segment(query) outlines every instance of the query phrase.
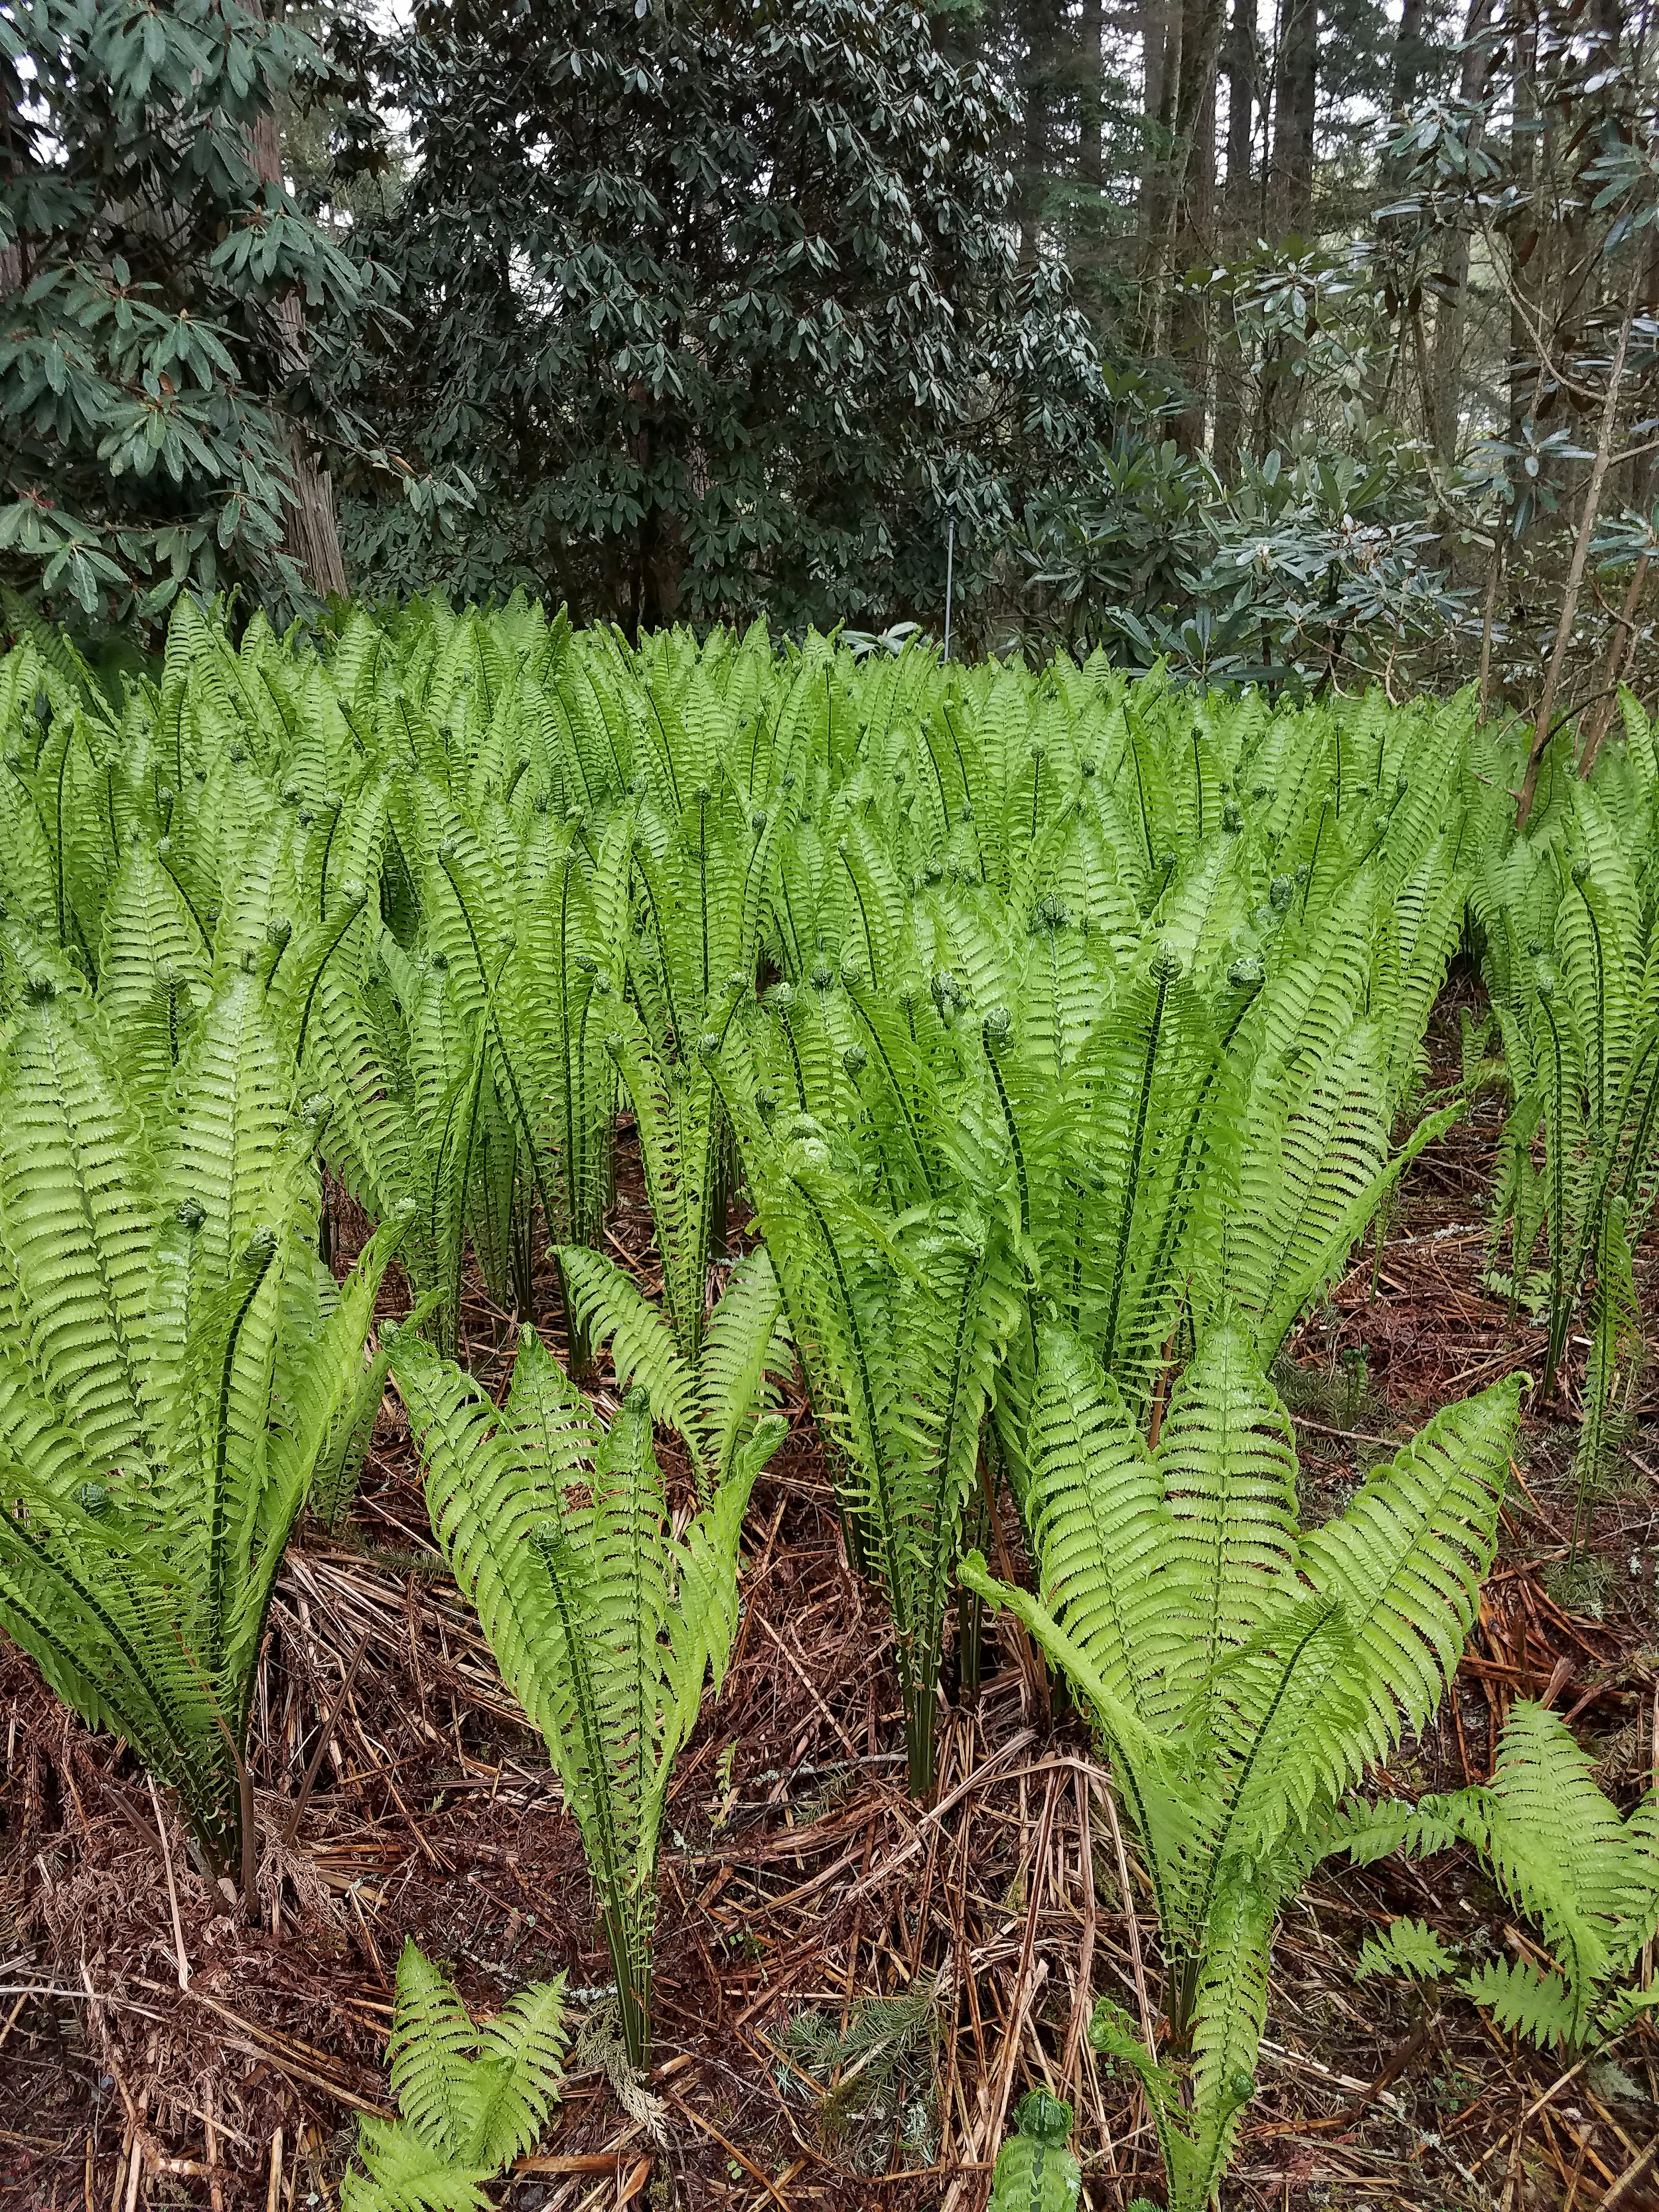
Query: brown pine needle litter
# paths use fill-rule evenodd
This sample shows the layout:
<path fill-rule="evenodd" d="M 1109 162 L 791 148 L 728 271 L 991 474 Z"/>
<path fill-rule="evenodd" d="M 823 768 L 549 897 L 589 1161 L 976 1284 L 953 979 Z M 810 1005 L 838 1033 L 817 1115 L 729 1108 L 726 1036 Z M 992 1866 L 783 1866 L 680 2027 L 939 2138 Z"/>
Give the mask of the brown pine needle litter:
<path fill-rule="evenodd" d="M 889 1625 L 846 1566 L 820 1444 L 798 1395 L 788 1441 L 757 1484 L 745 1545 L 744 1616 L 729 1678 L 679 1764 L 664 1835 L 655 1960 L 655 2126 L 623 2109 L 604 2066 L 575 2058 L 548 2139 L 496 2194 L 511 2212 L 599 2212 L 599 2207 L 981 2212 L 1009 2112 L 1033 2086 L 1074 2101 L 1086 2204 L 1099 2212 L 1159 2190 L 1152 2125 L 1138 2090 L 1101 2063 L 1084 2033 L 1093 1994 L 1109 1993 L 1155 2028 L 1163 2001 L 1155 1919 L 1083 1723 L 1050 1705 L 1006 1620 L 988 1624 L 983 1693 L 944 1715 L 934 1807 L 907 1801 Z M 70 1720 L 13 1648 L 0 1646 L 0 2204 L 11 2212 L 117 2212 L 190 2204 L 271 2212 L 334 2206 L 360 2112 L 384 2112 L 392 1972 L 407 1936 L 449 1967 L 475 2014 L 563 1970 L 578 2030 L 608 1980 L 583 1854 L 542 1746 L 525 1728 L 431 1543 L 406 1423 L 388 1396 L 356 1508 L 342 1531 L 303 1528 L 278 1585 L 252 1729 L 263 1859 L 257 1928 L 204 1883 L 166 1798 L 157 1805 L 123 1746 Z M 1649 2212 L 1659 2203 L 1659 2039 L 1640 2025 L 1572 2066 L 1504 2038 L 1458 1995 L 1352 1979 L 1359 1941 L 1398 1912 L 1513 1954 L 1535 1943 L 1462 1854 L 1421 1866 L 1327 1867 L 1282 1924 L 1258 2092 L 1224 2200 L 1229 2206 Z M 1626 1798 L 1653 1769 L 1659 1711 L 1659 1398 L 1641 1406 L 1628 1482 L 1599 1509 L 1591 1571 L 1566 1582 L 1573 1430 L 1563 1417 L 1528 1415 L 1505 1513 L 1503 1553 L 1440 1720 L 1377 1780 L 1403 1796 L 1483 1777 L 1511 1700 L 1540 1697 L 1601 1749 L 1602 1784 Z M 1498 1107 L 1486 1101 L 1413 1167 L 1378 1260 L 1370 1245 L 1295 1338 L 1280 1382 L 1297 1416 L 1310 1515 L 1339 1507 L 1366 1467 L 1435 1405 L 1540 1359 L 1540 1334 L 1480 1286 Z M 514 1326 L 472 1280 L 461 1318 L 464 1356 L 492 1393 L 505 1387 Z M 656 1268 L 633 1150 L 626 1142 L 611 1243 L 648 1287 Z M 1659 1249 L 1650 1237 L 1636 1271 L 1650 1334 L 1659 1334 Z M 1446 994 L 1430 1045 L 1451 1066 L 1459 998 Z M 1023 1567 L 1018 1521 L 1004 1510 L 1002 1540 Z M 671 1485 L 690 1473 L 659 1438 Z M 558 1311 L 545 1273 L 538 1311 Z"/>

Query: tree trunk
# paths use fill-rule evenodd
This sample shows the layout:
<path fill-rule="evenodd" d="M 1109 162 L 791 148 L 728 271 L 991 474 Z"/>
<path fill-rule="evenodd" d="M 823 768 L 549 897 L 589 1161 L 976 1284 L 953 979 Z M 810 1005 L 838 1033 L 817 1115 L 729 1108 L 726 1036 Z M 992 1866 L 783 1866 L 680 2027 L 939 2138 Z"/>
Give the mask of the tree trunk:
<path fill-rule="evenodd" d="M 1226 235 L 1222 248 L 1224 255 L 1240 249 L 1252 232 L 1252 155 L 1259 68 L 1255 0 L 1235 0 L 1224 64 L 1229 88 L 1224 218 Z M 1216 362 L 1216 410 L 1212 459 L 1224 483 L 1230 482 L 1237 470 L 1242 439 L 1246 369 L 1235 318 L 1224 307 L 1224 325 Z"/>
<path fill-rule="evenodd" d="M 1019 202 L 1022 263 L 1032 266 L 1037 257 L 1048 186 L 1054 46 L 1058 28 L 1057 0 L 1026 0 L 1022 14 L 1025 50 L 1023 82 L 1024 118 Z"/>
<path fill-rule="evenodd" d="M 1317 85 L 1318 40 L 1317 0 L 1285 0 L 1277 79 L 1273 157 L 1273 179 L 1275 221 L 1281 234 L 1305 234 L 1311 223 L 1315 125 Z"/>
<path fill-rule="evenodd" d="M 1144 258 L 1150 258 L 1151 242 L 1158 234 L 1161 191 L 1166 168 L 1166 153 L 1164 135 L 1166 125 L 1165 100 L 1171 33 L 1179 39 L 1179 0 L 1140 0 L 1137 15 L 1143 60 L 1143 143 L 1139 198 Z"/>
<path fill-rule="evenodd" d="M 1214 82 L 1225 21 L 1224 0 L 1172 0 L 1163 70 L 1154 190 L 1149 197 L 1142 268 L 1143 289 L 1150 300 L 1151 352 L 1163 353 L 1170 325 L 1170 292 L 1177 233 L 1192 228 L 1188 197 L 1194 189 L 1194 156 L 1201 138 L 1206 142 L 1202 167 L 1205 231 L 1207 234 L 1214 183 Z"/>
<path fill-rule="evenodd" d="M 1230 87 L 1225 180 L 1228 214 L 1233 221 L 1243 222 L 1249 203 L 1255 111 L 1258 88 L 1259 65 L 1254 0 L 1235 0 L 1227 46 L 1225 71 Z"/>
<path fill-rule="evenodd" d="M 1580 776 L 1589 777 L 1601 746 L 1618 708 L 1618 690 L 1635 648 L 1637 616 L 1650 565 L 1650 556 L 1644 552 L 1637 562 L 1610 644 L 1603 675 L 1603 696 L 1591 714 L 1579 765 Z"/>
<path fill-rule="evenodd" d="M 1080 113 L 1079 140 L 1079 174 L 1084 183 L 1096 192 L 1101 188 L 1103 175 L 1103 0 L 1083 0 L 1079 26 Z"/>
<path fill-rule="evenodd" d="M 347 581 L 339 545 L 331 476 L 315 461 L 302 425 L 290 419 L 283 425 L 293 488 L 284 501 L 287 515 L 286 547 L 319 596 L 347 593 Z M 307 364 L 303 304 L 297 291 L 290 291 L 275 303 L 273 311 L 280 329 L 283 368 L 291 375 L 303 371 Z M 280 184 L 283 176 L 276 118 L 267 111 L 250 131 L 250 149 L 255 171 L 261 182 Z M 264 0 L 240 0 L 244 9 L 257 21 L 265 21 Z"/>
<path fill-rule="evenodd" d="M 1415 100 L 1418 82 L 1429 54 L 1425 29 L 1428 14 L 1427 0 L 1403 0 L 1402 13 L 1395 43 L 1392 76 L 1392 115 L 1396 125 L 1403 121 Z"/>
<path fill-rule="evenodd" d="M 1510 328 L 1507 390 L 1509 443 L 1516 449 L 1525 443 L 1524 424 L 1533 408 L 1541 371 L 1534 331 L 1541 297 L 1541 281 L 1546 249 L 1542 240 L 1540 202 L 1542 172 L 1541 150 L 1537 130 L 1536 76 L 1539 28 L 1536 0 L 1516 0 L 1520 20 L 1514 43 L 1514 173 L 1526 185 L 1526 205 L 1511 218 L 1509 234 Z M 1523 490 L 1518 459 L 1510 462 L 1513 495 L 1517 501 Z"/>
<path fill-rule="evenodd" d="M 1441 461 L 1449 463 L 1455 455 L 1461 424 L 1460 392 L 1462 387 L 1469 262 L 1469 233 L 1461 222 L 1449 229 L 1437 287 L 1431 372 L 1434 392 L 1433 411 Z M 1494 49 L 1482 36 L 1492 20 L 1497 0 L 1469 0 L 1464 27 L 1458 91 L 1461 100 L 1473 103 L 1484 94 Z M 1470 132 L 1471 150 L 1478 146 L 1480 132 L 1478 122 Z"/>
<path fill-rule="evenodd" d="M 1223 9 L 1212 0 L 1185 0 L 1179 105 L 1194 102 L 1191 112 L 1178 115 L 1178 151 L 1184 153 L 1183 174 L 1177 178 L 1171 277 L 1176 279 L 1196 264 L 1213 261 L 1216 109 L 1214 54 L 1218 48 Z M 1207 299 L 1183 289 L 1172 302 L 1171 350 L 1187 387 L 1188 400 L 1171 427 L 1182 452 L 1194 457 L 1205 450 L 1211 370 Z M 1212 17 L 1218 34 L 1211 39 Z"/>

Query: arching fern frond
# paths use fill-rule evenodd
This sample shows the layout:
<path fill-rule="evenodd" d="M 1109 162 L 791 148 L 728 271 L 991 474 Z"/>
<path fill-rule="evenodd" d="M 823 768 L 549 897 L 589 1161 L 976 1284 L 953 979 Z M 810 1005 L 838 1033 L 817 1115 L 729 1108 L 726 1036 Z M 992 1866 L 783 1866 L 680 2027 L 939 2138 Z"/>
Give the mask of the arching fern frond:
<path fill-rule="evenodd" d="M 782 1428 L 766 1424 L 677 1542 L 651 1442 L 649 1398 L 636 1387 L 606 1431 L 531 1330 L 522 1332 L 509 1396 L 501 1412 L 458 1370 L 405 1334 L 394 1343 L 392 1370 L 420 1437 L 433 1528 L 464 1593 L 476 1607 L 503 1679 L 544 1737 L 580 1829 L 600 1899 L 631 2059 L 643 2066 L 648 2045 L 649 1951 L 659 1832 L 674 1758 L 695 1723 L 707 1674 L 720 1678 L 736 1623 L 737 1551 L 747 1492 Z"/>

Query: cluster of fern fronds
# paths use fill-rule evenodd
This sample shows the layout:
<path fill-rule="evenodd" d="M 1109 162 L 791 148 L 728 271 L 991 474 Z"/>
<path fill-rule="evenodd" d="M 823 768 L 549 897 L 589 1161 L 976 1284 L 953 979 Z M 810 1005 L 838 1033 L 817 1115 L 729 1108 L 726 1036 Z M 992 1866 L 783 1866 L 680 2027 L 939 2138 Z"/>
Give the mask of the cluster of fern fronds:
<path fill-rule="evenodd" d="M 1645 1352 L 1631 1257 L 1659 1196 L 1659 756 L 1650 720 L 1626 693 L 1622 744 L 1603 757 L 1593 783 L 1552 769 L 1523 837 L 1494 840 L 1485 854 L 1474 897 L 1482 927 L 1484 967 L 1513 1104 L 1504 1131 L 1503 1172 L 1494 1206 L 1498 1231 L 1509 1231 L 1508 1268 L 1493 1273 L 1513 1304 L 1540 1305 L 1547 1328 L 1542 1392 L 1553 1392 L 1574 1316 L 1587 1304 L 1590 1349 L 1583 1380 L 1574 1547 L 1583 1546 L 1597 1492 L 1626 1440 Z M 1545 1266 L 1533 1273 L 1541 1232 Z"/>
<path fill-rule="evenodd" d="M 1636 1368 L 1628 1249 L 1652 1197 L 1659 1015 L 1652 944 L 1654 747 L 1638 716 L 1589 789 L 1552 794 L 1519 848 L 1469 703 L 1218 702 L 1106 665 L 942 666 L 927 647 L 860 659 L 832 640 L 579 633 L 519 599 L 489 613 L 427 603 L 283 638 L 179 600 L 162 660 L 112 703 L 72 661 L 26 643 L 1 661 L 0 1620 L 87 1720 L 114 1725 L 184 1802 L 216 1869 L 253 1850 L 246 1735 L 267 1602 L 298 1514 L 343 1512 L 388 1373 L 412 1415 L 435 1534 L 560 1774 L 593 1870 L 629 2058 L 646 2066 L 658 1835 L 673 1764 L 733 1643 L 745 1504 L 784 1427 L 770 1407 L 797 1367 L 832 1464 L 848 1554 L 890 1609 L 912 1789 L 931 1792 L 941 1660 L 954 1612 L 970 1687 L 981 1606 L 1014 1604 L 1109 1737 L 1164 1920 L 1176 2049 L 1152 2053 L 1108 2008 L 1097 2039 L 1143 2074 L 1180 2203 L 1208 2198 L 1245 2103 L 1278 1903 L 1347 1829 L 1338 1808 L 1367 1759 L 1432 1709 L 1488 1559 L 1515 1391 L 1452 1409 L 1370 1482 L 1343 1522 L 1300 1536 L 1286 1416 L 1266 1376 L 1289 1330 L 1376 1225 L 1405 1166 L 1462 1109 L 1424 1096 L 1425 1024 L 1475 903 L 1516 1097 L 1510 1142 L 1515 1284 L 1547 1225 L 1552 1364 L 1583 1287 L 1598 1301 L 1591 1396 L 1604 1455 Z M 498 1405 L 456 1364 L 467 1256 L 522 1331 L 510 1393 Z M 661 1291 L 648 1297 L 604 1249 L 621 1125 L 631 1125 L 654 1224 Z M 1040 1573 L 1036 1597 L 992 1583 L 975 1552 L 1006 1489 Z M 331 1267 L 338 1191 L 380 1226 L 343 1291 Z M 373 1334 L 374 1288 L 394 1246 L 413 1295 L 406 1326 Z M 1048 2112 L 1011 2166 L 1070 2185 Z M 653 1436 L 684 1442 L 696 1496 L 671 1513 Z M 617 1386 L 608 1422 L 583 1390 L 604 1358 Z M 741 1194 L 763 1244 L 740 1258 L 728 1243 Z M 1611 830 L 1641 800 L 1648 846 Z"/>

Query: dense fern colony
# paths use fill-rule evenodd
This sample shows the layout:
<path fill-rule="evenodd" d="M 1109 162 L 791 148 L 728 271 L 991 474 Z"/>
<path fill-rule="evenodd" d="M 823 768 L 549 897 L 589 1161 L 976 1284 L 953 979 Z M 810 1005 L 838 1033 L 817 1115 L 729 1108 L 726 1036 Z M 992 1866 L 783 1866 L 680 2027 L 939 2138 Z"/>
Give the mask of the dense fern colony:
<path fill-rule="evenodd" d="M 1424 1097 L 1425 1023 L 1460 942 L 1485 958 L 1513 1103 L 1504 1190 L 1510 1295 L 1547 1303 L 1552 1379 L 1580 1298 L 1594 1305 L 1584 1494 L 1615 1441 L 1640 1354 L 1629 1253 L 1659 1184 L 1659 768 L 1638 713 L 1587 786 L 1553 775 L 1523 842 L 1509 831 L 1505 752 L 1462 699 L 1391 710 L 1374 696 L 1274 710 L 1088 665 L 942 667 L 930 649 L 858 658 L 830 640 L 579 633 L 519 600 L 489 615 L 430 603 L 281 640 L 257 617 L 240 637 L 181 599 L 161 665 L 112 705 L 69 655 L 27 642 L 1 662 L 0 1620 L 82 1716 L 116 1727 L 181 1798 L 215 1867 L 252 1860 L 244 1741 L 266 1605 L 295 1517 L 343 1510 L 388 1372 L 412 1414 L 437 1538 L 556 1764 L 589 1853 L 632 2059 L 646 2063 L 655 1855 L 671 1766 L 732 1646 L 744 1503 L 782 1428 L 768 1407 L 797 1369 L 833 1468 L 848 1555 L 890 1609 L 912 1789 L 931 1791 L 940 1662 L 954 1614 L 969 1685 L 981 1605 L 1015 1605 L 1103 1730 L 1159 1895 L 1177 2049 L 1159 2059 L 1107 2009 L 1101 2041 L 1144 2073 L 1181 2203 L 1206 2200 L 1245 2100 L 1278 1904 L 1353 1826 L 1343 1795 L 1439 1693 L 1491 1553 L 1514 1389 L 1443 1413 L 1324 1531 L 1299 1535 L 1287 1425 L 1266 1374 L 1285 1337 L 1462 1101 Z M 510 1395 L 498 1407 L 455 1364 L 466 1255 L 524 1329 Z M 620 1119 L 635 1129 L 661 1267 L 656 1301 L 603 1249 Z M 1054 2106 L 1007 2163 L 1007 2188 L 1062 2203 L 1072 2184 Z M 992 1583 L 975 1555 L 1005 1494 L 1024 1518 L 1036 1595 Z M 365 2144 L 370 2172 L 441 2154 L 481 2172 L 486 2152 L 430 2130 Z M 349 1192 L 380 1227 L 343 1288 L 334 1276 L 332 1190 Z M 413 1297 L 400 1333 L 370 1329 L 376 1283 L 394 1247 Z M 1498 1777 L 1491 1802 L 1439 1817 L 1491 1841 L 1522 1802 Z M 678 1436 L 696 1496 L 671 1513 L 652 1432 Z M 582 1390 L 608 1358 L 622 1403 L 607 1424 Z M 760 1243 L 731 1245 L 738 1193 Z M 537 1310 L 544 1256 L 560 1310 Z"/>

